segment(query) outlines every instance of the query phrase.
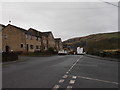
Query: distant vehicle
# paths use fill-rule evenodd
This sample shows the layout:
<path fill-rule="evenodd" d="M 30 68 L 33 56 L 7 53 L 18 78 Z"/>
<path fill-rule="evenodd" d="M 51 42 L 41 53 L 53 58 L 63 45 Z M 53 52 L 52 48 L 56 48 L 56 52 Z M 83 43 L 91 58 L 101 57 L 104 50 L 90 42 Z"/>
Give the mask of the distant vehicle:
<path fill-rule="evenodd" d="M 67 55 L 69 53 L 65 50 L 60 50 L 62 51 L 58 51 L 58 55 Z"/>
<path fill-rule="evenodd" d="M 84 53 L 83 48 L 77 47 L 77 53 L 78 55 L 85 54 L 85 51 Z"/>

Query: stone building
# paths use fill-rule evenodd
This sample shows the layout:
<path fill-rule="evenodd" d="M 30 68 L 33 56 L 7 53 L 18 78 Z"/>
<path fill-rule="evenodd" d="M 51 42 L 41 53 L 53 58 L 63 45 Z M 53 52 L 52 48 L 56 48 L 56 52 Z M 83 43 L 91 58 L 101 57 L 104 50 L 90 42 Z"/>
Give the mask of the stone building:
<path fill-rule="evenodd" d="M 55 38 L 55 46 L 57 51 L 59 51 L 63 50 L 63 47 L 61 38 Z"/>
<path fill-rule="evenodd" d="M 13 25 L 8 24 L 2 31 L 2 49 L 4 52 L 15 51 L 24 51 L 26 50 L 25 46 L 26 40 L 25 34 L 28 32 L 24 29 L 20 28 Z"/>
<path fill-rule="evenodd" d="M 2 51 L 2 29 L 6 27 L 5 26 L 1 24 L 0 25 L 0 54 Z"/>
<path fill-rule="evenodd" d="M 41 31 L 40 34 L 42 37 L 42 42 L 41 40 L 42 46 L 42 51 L 47 51 L 48 49 L 48 45 L 47 44 L 48 40 L 47 42 L 47 37 L 43 35 L 42 35 Z"/>
<path fill-rule="evenodd" d="M 17 27 L 13 25 L 8 24 L 2 31 L 3 36 L 2 39 L 2 47 L 3 45 L 2 50 L 5 52 L 13 51 L 17 51 L 20 52 L 18 51 L 27 52 L 35 52 L 33 51 L 38 50 L 41 48 L 39 48 L 41 45 L 41 38 L 36 35 L 33 33 L 31 33 L 26 30 L 19 27 Z"/>
<path fill-rule="evenodd" d="M 40 48 L 39 46 L 40 51 L 47 51 L 48 50 L 47 39 L 46 35 L 44 35 L 44 33 L 34 29 L 30 28 L 28 31 L 29 33 L 34 35 L 38 37 L 38 40 L 40 37 L 40 44 L 39 42 Z"/>
<path fill-rule="evenodd" d="M 55 51 L 55 42 L 54 37 L 52 33 L 53 32 L 42 32 L 42 36 L 46 37 L 47 41 L 46 44 L 47 42 L 47 50 L 49 48 L 53 48 Z"/>
<path fill-rule="evenodd" d="M 34 29 L 30 28 L 27 33 L 26 36 L 26 43 L 28 51 L 27 49 L 27 51 L 33 52 L 37 51 L 41 51 L 42 50 L 41 47 L 42 49 L 41 44 L 42 46 L 41 42 L 42 38 L 40 34 L 38 33 L 40 32 Z"/>
<path fill-rule="evenodd" d="M 7 26 L 6 25 L 4 29 L 2 29 L 1 33 L 0 31 L 1 35 L 2 40 L 1 38 L 2 45 L 0 47 L 1 47 L 3 52 L 7 52 L 11 51 L 16 52 L 32 52 L 39 51 L 41 52 L 46 51 L 50 48 L 53 48 L 55 50 L 61 50 L 62 48 L 62 43 L 60 38 L 58 39 L 54 39 L 54 37 L 52 33 L 53 32 L 41 32 L 32 28 L 31 28 L 28 30 L 26 30 L 22 28 L 9 24 Z"/>

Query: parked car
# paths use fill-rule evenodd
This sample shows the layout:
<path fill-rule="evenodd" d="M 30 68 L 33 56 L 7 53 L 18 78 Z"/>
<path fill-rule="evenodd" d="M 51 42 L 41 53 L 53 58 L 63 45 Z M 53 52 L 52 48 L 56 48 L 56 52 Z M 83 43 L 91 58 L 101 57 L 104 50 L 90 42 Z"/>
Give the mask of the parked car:
<path fill-rule="evenodd" d="M 67 55 L 69 53 L 65 50 L 61 50 L 63 51 L 58 51 L 58 55 Z"/>

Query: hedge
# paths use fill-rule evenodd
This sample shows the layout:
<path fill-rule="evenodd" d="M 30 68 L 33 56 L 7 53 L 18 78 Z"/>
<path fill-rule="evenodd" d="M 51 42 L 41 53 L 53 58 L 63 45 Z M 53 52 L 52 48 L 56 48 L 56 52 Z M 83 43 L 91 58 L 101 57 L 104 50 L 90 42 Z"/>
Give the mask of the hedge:
<path fill-rule="evenodd" d="M 5 62 L 18 60 L 18 53 L 14 52 L 3 52 L 2 55 L 2 62 Z"/>

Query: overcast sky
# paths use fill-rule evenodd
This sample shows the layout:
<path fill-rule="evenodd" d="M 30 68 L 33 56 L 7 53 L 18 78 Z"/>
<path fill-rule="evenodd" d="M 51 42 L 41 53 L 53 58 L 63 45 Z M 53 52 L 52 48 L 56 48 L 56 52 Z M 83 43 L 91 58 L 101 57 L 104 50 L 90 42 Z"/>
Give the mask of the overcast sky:
<path fill-rule="evenodd" d="M 101 2 L 22 2 L 24 3 L 16 2 L 6 2 L 2 3 L 2 24 L 7 25 L 9 20 L 13 21 L 12 22 L 11 24 L 21 27 L 25 29 L 33 28 L 38 30 L 41 31 L 52 31 L 56 39 L 56 37 L 58 37 L 62 38 L 63 41 L 70 38 L 77 37 L 85 36 L 91 34 L 96 33 L 107 32 L 111 32 L 118 31 L 118 8 L 109 4 L 108 4 Z M 117 3 L 113 3 L 112 1 L 112 3 L 117 5 Z"/>

